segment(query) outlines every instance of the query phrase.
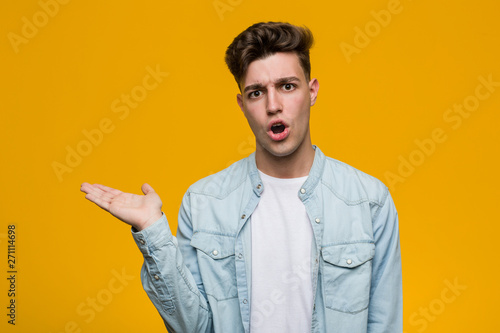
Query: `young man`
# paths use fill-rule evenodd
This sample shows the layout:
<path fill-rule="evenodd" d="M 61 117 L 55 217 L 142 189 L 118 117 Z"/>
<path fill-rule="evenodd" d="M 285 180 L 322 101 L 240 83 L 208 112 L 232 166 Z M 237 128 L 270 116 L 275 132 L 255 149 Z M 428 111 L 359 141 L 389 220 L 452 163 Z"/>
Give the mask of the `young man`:
<path fill-rule="evenodd" d="M 256 138 L 256 152 L 222 171 L 201 180 L 190 187 L 184 197 L 179 213 L 177 237 L 173 237 L 161 208 L 161 200 L 148 184 L 142 186 L 143 196 L 125 193 L 97 184 L 82 183 L 81 191 L 87 193 L 86 198 L 132 226 L 132 235 L 144 257 L 141 278 L 145 290 L 158 310 L 170 332 L 350 332 L 402 332 L 402 285 L 397 213 L 387 187 L 376 179 L 334 159 L 328 158 L 311 143 L 309 122 L 310 108 L 315 103 L 319 87 L 318 80 L 310 78 L 309 50 L 313 42 L 312 33 L 307 29 L 284 23 L 256 23 L 236 37 L 226 51 L 226 62 L 240 89 L 237 100 Z"/>

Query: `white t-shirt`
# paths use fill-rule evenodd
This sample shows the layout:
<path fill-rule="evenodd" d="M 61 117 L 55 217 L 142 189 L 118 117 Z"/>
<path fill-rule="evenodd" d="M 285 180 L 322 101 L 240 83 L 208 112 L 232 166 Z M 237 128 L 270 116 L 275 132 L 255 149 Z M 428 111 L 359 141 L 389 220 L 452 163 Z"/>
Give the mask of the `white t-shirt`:
<path fill-rule="evenodd" d="M 259 203 L 251 218 L 252 244 L 252 261 L 251 316 L 250 329 L 252 333 L 301 332 L 311 332 L 311 326 L 313 301 L 311 275 L 311 261 L 312 229 L 304 205 L 297 195 L 307 177 L 288 179 L 273 178 L 259 171 L 264 187 Z"/>

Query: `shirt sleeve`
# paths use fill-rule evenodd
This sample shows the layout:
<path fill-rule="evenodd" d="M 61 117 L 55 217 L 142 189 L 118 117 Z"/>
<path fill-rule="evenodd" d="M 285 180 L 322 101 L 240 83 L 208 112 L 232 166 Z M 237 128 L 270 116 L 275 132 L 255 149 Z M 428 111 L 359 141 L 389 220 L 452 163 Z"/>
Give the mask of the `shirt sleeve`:
<path fill-rule="evenodd" d="M 372 277 L 368 318 L 368 333 L 400 333 L 403 331 L 402 322 L 403 308 L 402 297 L 402 275 L 398 221 L 398 215 L 392 197 L 387 189 L 386 195 L 383 204 L 376 213 L 373 220 L 373 228 L 375 244 L 375 253 L 372 264 Z"/>
<path fill-rule="evenodd" d="M 204 293 L 197 264 L 196 251 L 183 252 L 179 247 L 177 238 L 172 235 L 166 217 L 163 213 L 161 218 L 153 224 L 142 231 L 138 231 L 132 228 L 132 235 L 144 258 L 144 262 L 141 271 L 141 279 L 144 289 L 161 316 L 169 332 L 212 332 L 212 314 Z M 189 243 L 189 238 L 192 233 L 189 210 L 189 203 L 185 195 L 179 215 L 179 226 L 183 226 L 183 243 Z M 188 268 L 185 262 L 191 263 Z"/>

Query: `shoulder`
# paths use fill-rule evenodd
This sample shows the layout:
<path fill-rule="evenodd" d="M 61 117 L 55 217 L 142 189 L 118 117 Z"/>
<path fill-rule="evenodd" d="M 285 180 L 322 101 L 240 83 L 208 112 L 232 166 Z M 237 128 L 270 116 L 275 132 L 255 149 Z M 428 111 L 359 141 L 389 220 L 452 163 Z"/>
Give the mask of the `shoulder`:
<path fill-rule="evenodd" d="M 347 204 L 358 204 L 365 201 L 378 205 L 383 205 L 389 192 L 387 186 L 378 179 L 346 163 L 330 157 L 325 157 L 325 161 L 322 180 L 321 178 L 322 185 L 329 189 L 330 191 Z"/>
<path fill-rule="evenodd" d="M 250 165 L 249 159 L 253 156 L 249 156 L 234 163 L 228 167 L 216 173 L 210 175 L 199 180 L 190 186 L 188 190 L 188 194 L 197 194 L 216 197 L 217 198 L 223 198 L 244 184 L 248 176 Z"/>

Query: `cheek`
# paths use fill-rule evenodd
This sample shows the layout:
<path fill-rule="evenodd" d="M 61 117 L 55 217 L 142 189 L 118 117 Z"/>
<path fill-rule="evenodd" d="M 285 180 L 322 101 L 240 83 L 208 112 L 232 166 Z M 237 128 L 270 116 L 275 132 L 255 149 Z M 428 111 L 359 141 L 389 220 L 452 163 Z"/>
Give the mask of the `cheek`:
<path fill-rule="evenodd" d="M 258 116 L 260 114 L 253 109 L 247 109 L 245 113 L 245 118 L 246 116 L 247 121 L 252 129 L 257 129 L 262 121 L 263 120 L 260 120 Z"/>
<path fill-rule="evenodd" d="M 295 103 L 293 104 L 300 108 L 304 108 L 304 106 L 310 106 L 310 98 L 309 94 L 301 92 L 296 94 L 291 94 L 289 100 L 290 103 Z"/>
<path fill-rule="evenodd" d="M 291 110 L 293 110 L 293 113 L 296 118 L 305 119 L 307 119 L 309 116 L 310 103 L 308 98 L 304 98 L 303 96 L 294 96 L 288 101 L 290 102 Z"/>

